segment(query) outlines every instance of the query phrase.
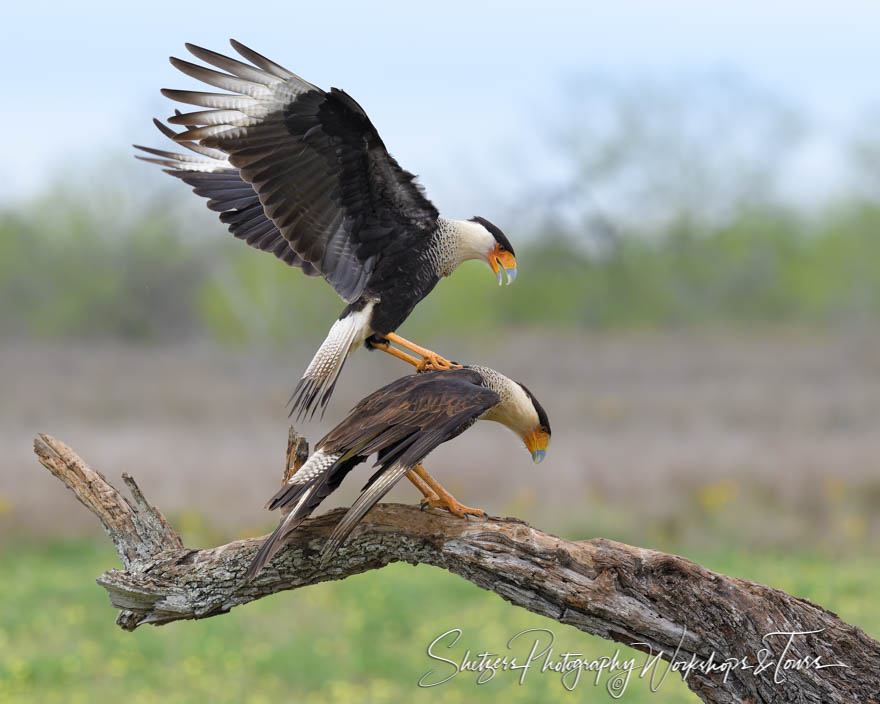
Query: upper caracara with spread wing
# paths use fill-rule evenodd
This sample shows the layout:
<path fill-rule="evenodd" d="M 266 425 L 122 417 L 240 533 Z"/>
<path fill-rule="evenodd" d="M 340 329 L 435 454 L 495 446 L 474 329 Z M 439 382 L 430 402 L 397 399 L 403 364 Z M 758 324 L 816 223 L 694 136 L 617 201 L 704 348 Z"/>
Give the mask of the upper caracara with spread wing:
<path fill-rule="evenodd" d="M 388 151 L 363 109 L 341 89 L 323 90 L 232 39 L 231 45 L 249 64 L 187 43 L 188 51 L 220 72 L 172 57 L 171 62 L 180 71 L 225 93 L 162 89 L 165 97 L 203 109 L 170 117 L 167 122 L 187 127 L 180 134 L 156 120 L 156 125 L 166 136 L 199 155 L 193 156 L 138 146 L 152 157 L 139 157 L 166 167 L 165 171 L 192 186 L 237 237 L 310 275 L 322 275 L 348 304 L 307 368 L 294 393 L 293 411 L 308 412 L 326 404 L 348 354 L 363 342 L 400 356 L 391 341 L 421 355 L 420 368 L 446 369 L 455 364 L 394 334 L 422 298 L 466 259 L 486 260 L 501 282 L 503 268 L 510 283 L 517 273 L 513 249 L 501 230 L 480 216 L 465 221 L 442 218 L 410 173 L 401 168 Z"/>
<path fill-rule="evenodd" d="M 289 514 L 261 547 L 248 570 L 247 578 L 252 579 L 282 546 L 285 538 L 333 492 L 352 469 L 376 452 L 378 467 L 357 499 L 335 529 L 322 552 L 324 563 L 331 557 L 360 520 L 405 474 L 424 492 L 427 505 L 446 508 L 460 517 L 467 513 L 482 514 L 481 510 L 463 506 L 437 484 L 419 463 L 437 446 L 459 435 L 480 419 L 501 422 L 520 436 L 536 463 L 542 460 L 546 452 L 551 432 L 546 412 L 526 387 L 491 369 L 477 366 L 425 372 L 400 378 L 363 399 L 344 420 L 319 441 L 314 453 L 267 504 L 268 508 L 293 507 Z"/>

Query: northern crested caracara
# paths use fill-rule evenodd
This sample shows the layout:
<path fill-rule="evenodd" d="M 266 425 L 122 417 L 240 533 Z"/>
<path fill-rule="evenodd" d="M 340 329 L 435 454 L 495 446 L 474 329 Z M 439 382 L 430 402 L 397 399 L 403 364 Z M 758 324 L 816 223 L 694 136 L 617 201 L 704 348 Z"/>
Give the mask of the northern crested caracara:
<path fill-rule="evenodd" d="M 401 357 L 393 342 L 419 355 L 419 368 L 447 369 L 457 365 L 396 335 L 395 331 L 439 281 L 467 259 L 486 260 L 501 284 L 503 269 L 510 284 L 517 275 L 513 247 L 499 228 L 480 216 L 465 221 L 442 218 L 412 174 L 402 169 L 389 153 L 363 109 L 341 89 L 325 91 L 232 39 L 231 45 L 249 64 L 187 43 L 188 51 L 220 72 L 172 57 L 170 62 L 183 73 L 227 93 L 162 89 L 165 97 L 203 109 L 167 118 L 169 123 L 187 127 L 180 134 L 155 119 L 156 126 L 168 137 L 199 156 L 187 155 L 134 145 L 152 156 L 139 158 L 164 166 L 166 172 L 188 183 L 238 238 L 311 275 L 322 275 L 347 304 L 294 390 L 292 411 L 302 414 L 326 405 L 347 356 L 362 342 Z"/>
<path fill-rule="evenodd" d="M 269 509 L 293 507 L 262 546 L 248 569 L 247 579 L 252 579 L 282 546 L 286 537 L 302 523 L 329 494 L 333 492 L 352 469 L 376 452 L 378 469 L 370 478 L 357 499 L 336 527 L 322 551 L 322 563 L 326 563 L 365 514 L 406 474 L 424 493 L 423 505 L 445 508 L 462 517 L 469 513 L 481 515 L 483 511 L 463 506 L 437 484 L 420 463 L 437 446 L 458 436 L 478 420 L 492 420 L 504 424 L 520 437 L 537 464 L 544 458 L 551 434 L 547 413 L 527 388 L 494 370 L 478 366 L 467 366 L 462 368 L 424 372 L 400 378 L 364 398 L 344 420 L 319 441 L 314 452 L 303 465 L 267 503 Z"/>

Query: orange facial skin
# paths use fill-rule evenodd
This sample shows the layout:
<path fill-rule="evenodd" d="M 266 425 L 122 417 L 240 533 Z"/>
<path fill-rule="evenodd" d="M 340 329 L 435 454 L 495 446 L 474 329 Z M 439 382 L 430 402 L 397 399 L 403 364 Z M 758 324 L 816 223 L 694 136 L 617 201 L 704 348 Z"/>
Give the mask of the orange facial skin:
<path fill-rule="evenodd" d="M 533 461 L 537 464 L 541 462 L 546 455 L 546 451 L 549 444 L 550 435 L 539 428 L 541 427 L 537 427 L 522 437 L 528 450 L 532 455 Z"/>
<path fill-rule="evenodd" d="M 510 284 L 515 280 L 517 271 L 515 257 L 511 252 L 503 247 L 500 243 L 496 243 L 495 248 L 488 254 L 487 261 L 493 272 L 496 275 L 499 285 L 503 284 L 502 268 L 507 276 L 507 283 Z"/>

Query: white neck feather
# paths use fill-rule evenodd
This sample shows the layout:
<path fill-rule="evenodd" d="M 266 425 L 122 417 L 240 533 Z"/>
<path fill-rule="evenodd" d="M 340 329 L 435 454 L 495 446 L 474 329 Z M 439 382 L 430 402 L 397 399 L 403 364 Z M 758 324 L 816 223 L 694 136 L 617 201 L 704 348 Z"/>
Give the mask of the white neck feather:
<path fill-rule="evenodd" d="M 495 247 L 496 243 L 495 239 L 489 231 L 479 223 L 465 220 L 456 220 L 440 218 L 440 237 L 437 245 L 439 249 L 438 257 L 443 275 L 448 275 L 462 263 L 472 259 L 487 261 L 489 254 Z"/>
<path fill-rule="evenodd" d="M 481 373 L 486 381 L 486 386 L 499 394 L 501 402 L 481 416 L 483 419 L 495 421 L 503 424 L 517 434 L 521 436 L 535 429 L 539 424 L 539 417 L 530 397 L 526 393 L 519 384 L 496 371 L 485 367 L 473 367 Z"/>

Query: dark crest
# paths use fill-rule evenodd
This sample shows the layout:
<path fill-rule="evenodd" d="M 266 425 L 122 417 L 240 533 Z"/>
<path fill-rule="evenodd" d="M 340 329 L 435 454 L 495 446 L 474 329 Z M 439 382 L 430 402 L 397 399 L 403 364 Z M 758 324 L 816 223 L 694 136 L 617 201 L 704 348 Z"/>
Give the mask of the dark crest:
<path fill-rule="evenodd" d="M 540 428 L 549 436 L 551 433 L 548 416 L 544 409 L 533 394 L 525 385 L 520 382 L 517 382 L 529 397 L 533 404 L 538 415 Z"/>
<path fill-rule="evenodd" d="M 470 221 L 479 223 L 491 233 L 495 239 L 500 244 L 513 255 L 515 256 L 514 250 L 510 242 L 501 230 L 495 225 L 483 217 L 475 216 L 470 219 Z"/>

